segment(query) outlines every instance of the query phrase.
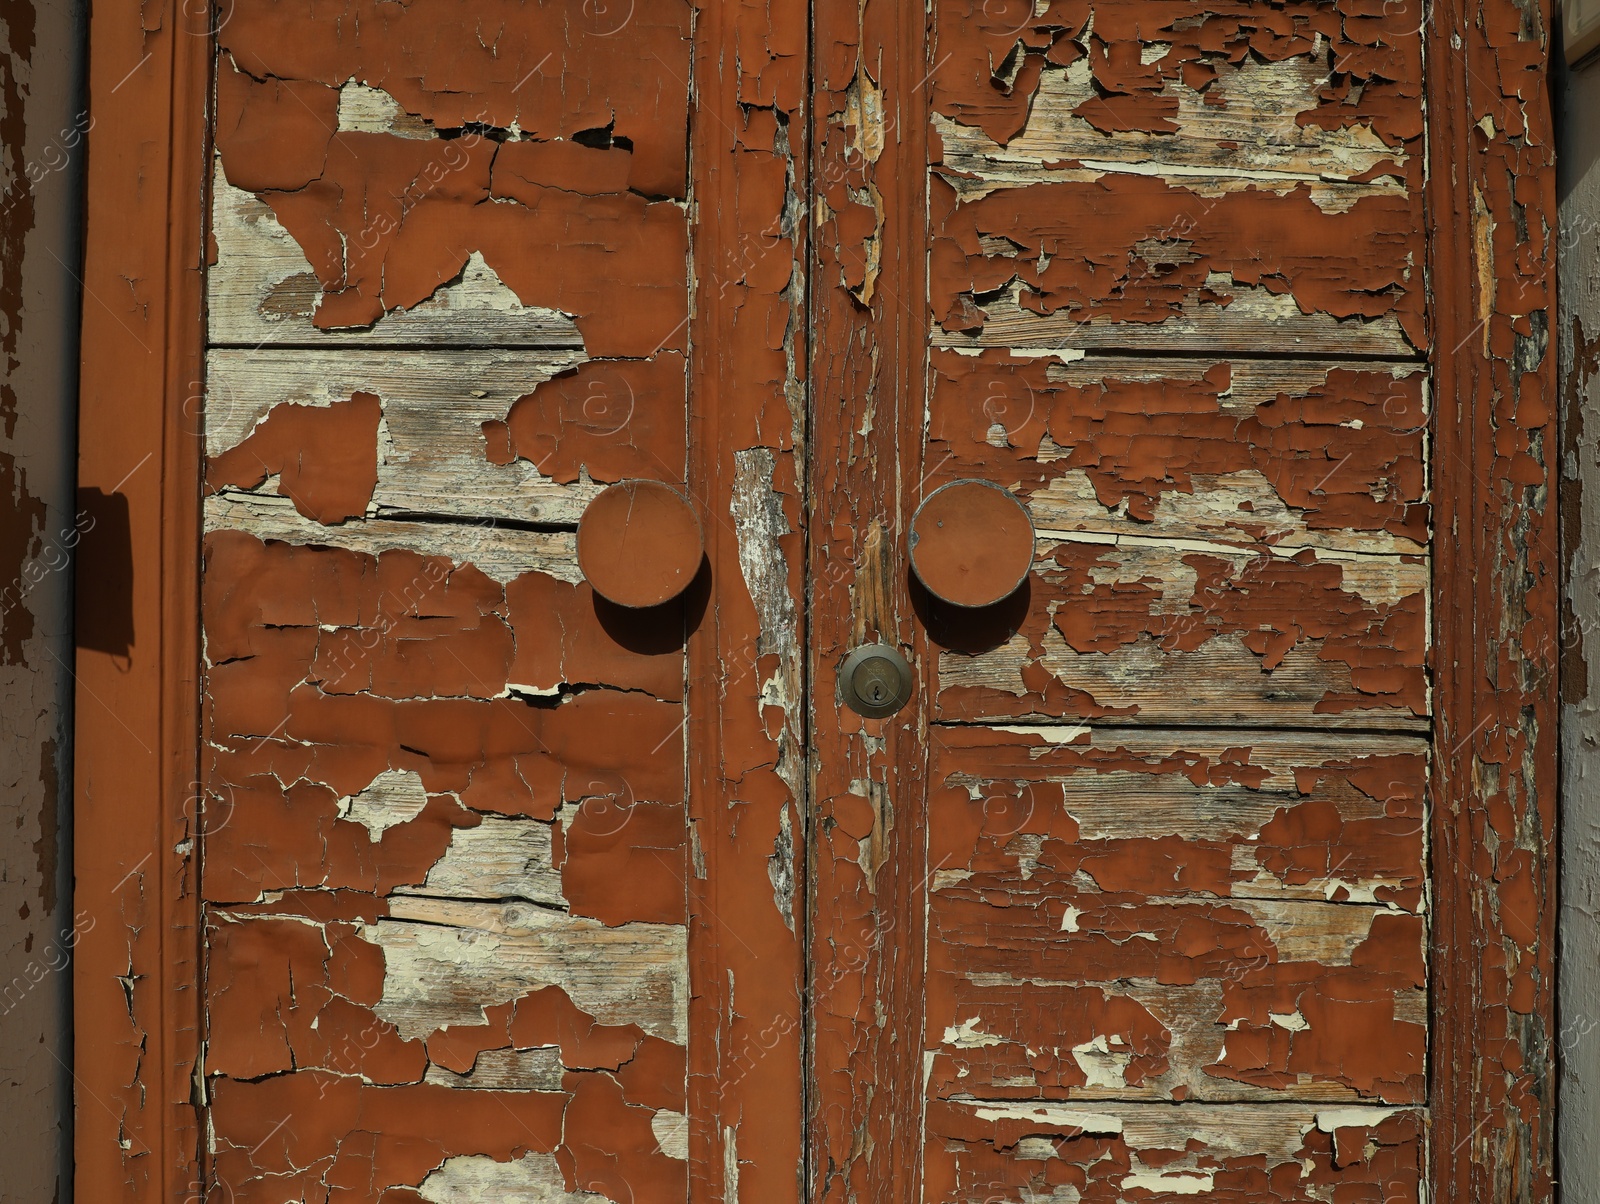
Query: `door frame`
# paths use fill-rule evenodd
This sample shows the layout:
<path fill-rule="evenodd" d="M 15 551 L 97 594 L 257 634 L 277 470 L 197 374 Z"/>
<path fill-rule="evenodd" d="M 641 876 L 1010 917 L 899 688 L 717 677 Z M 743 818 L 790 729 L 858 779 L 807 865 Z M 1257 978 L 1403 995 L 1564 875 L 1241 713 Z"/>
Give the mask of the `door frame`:
<path fill-rule="evenodd" d="M 76 1198 L 161 1204 L 200 1199 L 202 1136 L 194 1072 L 200 1050 L 198 897 L 195 851 L 199 741 L 199 562 L 205 229 L 213 15 L 209 0 L 145 0 L 141 3 L 95 3 L 89 21 L 87 189 L 81 339 L 78 476 L 80 516 L 89 527 L 77 551 L 76 594 L 74 841 L 76 907 L 86 920 L 73 954 Z"/>
<path fill-rule="evenodd" d="M 1549 1200 L 1553 1191 L 1557 1033 L 1555 990 L 1558 621 L 1555 145 L 1549 88 L 1553 21 L 1551 0 L 1435 0 L 1426 39 L 1426 93 L 1452 100 L 1426 106 L 1433 391 L 1433 878 L 1430 1151 L 1432 1189 L 1442 1200 Z M 199 797 L 199 558 L 205 247 L 214 26 L 232 10 L 197 0 L 143 0 L 142 4 L 96 4 L 90 20 L 88 183 L 79 418 L 80 507 L 96 521 L 78 549 L 75 774 L 76 911 L 88 918 L 74 951 L 77 1188 L 84 1199 L 155 1203 L 199 1199 L 204 1174 L 196 841 L 206 813 Z M 723 1176 L 702 1173 L 718 1142 L 710 1125 L 699 1127 L 690 1168 L 698 1204 L 725 1198 Z M 699 98 L 701 114 L 737 106 L 732 83 Z M 726 7 L 700 0 L 697 30 L 724 28 Z M 713 1066 L 697 1062 L 699 1100 L 719 1099 Z"/>

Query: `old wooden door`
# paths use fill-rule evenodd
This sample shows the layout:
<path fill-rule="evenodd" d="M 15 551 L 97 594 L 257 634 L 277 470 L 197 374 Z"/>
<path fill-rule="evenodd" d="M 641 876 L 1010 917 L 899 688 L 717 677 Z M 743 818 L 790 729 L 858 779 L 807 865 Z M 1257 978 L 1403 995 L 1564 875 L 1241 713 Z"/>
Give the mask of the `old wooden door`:
<path fill-rule="evenodd" d="M 277 1201 L 864 1202 L 1535 1199 L 1548 1189 L 1549 614 L 1547 188 L 1538 11 L 1387 0 L 937 0 L 936 4 L 237 0 L 196 25 L 138 30 L 164 57 L 175 112 L 215 73 L 204 268 L 172 252 L 167 369 L 204 382 L 166 405 L 164 554 L 179 567 L 160 629 L 194 658 L 164 679 L 161 744 L 199 785 L 150 807 L 165 878 L 136 898 L 105 894 L 132 937 L 84 947 L 79 1020 L 104 1026 L 114 1125 L 88 1115 L 79 1140 L 101 1198 Z M 697 518 L 703 549 L 672 602 L 641 608 L 602 598 L 579 564 L 578 524 L 608 485 L 667 484 Z M 882 717 L 851 704 L 850 654 L 877 644 L 907 659 L 909 679 L 877 678 Z M 184 552 L 182 466 L 203 437 L 202 559 Z M 204 359 L 171 315 L 204 275 Z M 128 30 L 104 20 L 98 73 L 130 68 Z M 101 838 L 79 869 L 106 884 L 133 857 Z M 90 820 L 110 753 L 95 745 L 79 758 Z M 91 658 L 82 680 L 116 700 L 128 686 Z M 200 627 L 184 627 L 183 573 L 199 574 Z M 117 263 L 106 239 L 91 245 L 91 286 Z M 648 538 L 627 547 L 641 570 L 670 550 Z"/>

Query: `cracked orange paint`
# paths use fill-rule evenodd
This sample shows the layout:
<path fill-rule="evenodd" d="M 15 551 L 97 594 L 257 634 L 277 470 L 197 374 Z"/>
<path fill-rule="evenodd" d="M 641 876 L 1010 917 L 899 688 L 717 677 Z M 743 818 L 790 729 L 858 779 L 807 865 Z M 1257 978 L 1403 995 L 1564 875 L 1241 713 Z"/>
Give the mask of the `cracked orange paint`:
<path fill-rule="evenodd" d="M 438 1201 L 471 1198 L 890 1202 L 1161 1198 L 1417 1201 L 1494 1160 L 1475 1146 L 1464 1169 L 1423 1137 L 1480 1117 L 1537 1119 L 1548 1000 L 1547 814 L 1514 768 L 1547 733 L 1536 703 L 1544 574 L 1485 602 L 1453 541 L 1497 537 L 1508 564 L 1541 555 L 1546 451 L 1543 134 L 1527 111 L 1543 49 L 1536 10 L 1485 0 L 1464 53 L 1499 94 L 1459 129 L 1422 63 L 1441 43 L 1411 2 L 941 1 L 929 13 L 871 5 L 639 5 L 243 0 L 217 33 L 211 455 L 206 469 L 203 897 L 209 1182 L 238 1200 Z M 676 602 L 632 612 L 595 596 L 575 552 L 576 523 L 602 487 L 642 477 L 683 492 L 703 529 L 705 565 Z M 1009 490 L 1037 533 L 1024 585 L 991 608 L 938 603 L 909 572 L 905 532 L 925 495 L 961 479 Z M 1459 1108 L 1446 1100 L 1463 1023 L 1432 1003 L 1462 989 L 1449 950 L 1469 932 L 1482 959 L 1467 986 L 1501 1076 Z M 866 720 L 841 704 L 840 662 L 873 641 L 903 649 L 916 679 L 900 713 Z M 1506 624 L 1493 661 L 1452 661 L 1465 620 L 1487 607 Z M 1509 509 L 1463 517 L 1457 463 L 1487 466 Z M 1471 437 L 1454 424 L 1465 355 L 1489 364 Z M 1435 135 L 1505 168 L 1443 183 Z M 242 351 L 253 329 L 289 334 L 284 355 Z"/>

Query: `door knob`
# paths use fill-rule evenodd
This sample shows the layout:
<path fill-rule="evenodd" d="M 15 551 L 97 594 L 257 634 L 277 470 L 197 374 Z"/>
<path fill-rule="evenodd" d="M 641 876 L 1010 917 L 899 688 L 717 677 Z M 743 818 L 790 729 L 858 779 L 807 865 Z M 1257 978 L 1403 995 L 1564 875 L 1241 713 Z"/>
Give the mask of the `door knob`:
<path fill-rule="evenodd" d="M 881 718 L 894 714 L 910 699 L 913 681 L 910 665 L 896 648 L 881 644 L 859 646 L 847 656 L 840 669 L 840 687 L 844 703 L 864 717 Z"/>
<path fill-rule="evenodd" d="M 975 608 L 991 606 L 1005 599 L 1020 587 L 1033 564 L 1035 533 L 1027 508 L 1008 490 L 985 480 L 963 479 L 939 487 L 922 502 L 912 518 L 908 539 L 912 568 L 918 578 L 934 597 L 958 607 Z"/>
<path fill-rule="evenodd" d="M 680 595 L 698 573 L 704 554 L 703 532 L 696 513 L 682 494 L 667 484 L 648 480 L 626 480 L 610 486 L 594 497 L 583 512 L 577 531 L 577 557 L 581 574 L 598 595 L 619 606 L 636 609 L 660 605 Z"/>

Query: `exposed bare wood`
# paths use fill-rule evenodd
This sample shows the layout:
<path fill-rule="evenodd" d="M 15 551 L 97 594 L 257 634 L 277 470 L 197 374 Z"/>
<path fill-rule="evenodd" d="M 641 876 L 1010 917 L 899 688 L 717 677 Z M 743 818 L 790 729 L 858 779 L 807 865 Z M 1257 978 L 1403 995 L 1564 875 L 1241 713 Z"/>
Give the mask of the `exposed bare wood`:
<path fill-rule="evenodd" d="M 569 317 L 549 307 L 524 306 L 477 253 L 469 257 L 458 278 L 443 284 L 429 299 L 407 309 L 391 312 L 366 329 L 321 330 L 311 322 L 323 291 L 305 253 L 273 215 L 269 206 L 252 194 L 231 186 L 219 161 L 215 169 L 212 229 L 216 255 L 207 278 L 211 342 L 252 349 L 277 345 L 441 345 L 516 346 L 569 351 L 581 349 L 584 341 Z"/>
<path fill-rule="evenodd" d="M 559 986 L 579 1009 L 606 1025 L 637 1025 L 647 1033 L 679 1045 L 686 1044 L 688 1003 L 684 928 L 641 924 L 611 927 L 528 904 L 459 901 L 396 896 L 390 900 L 390 918 L 368 929 L 368 939 L 382 949 L 386 966 L 385 993 L 374 1010 L 407 1037 L 424 1036 L 449 1026 L 482 1024 L 487 1009 L 549 986 Z"/>
<path fill-rule="evenodd" d="M 1322 314 L 1304 314 L 1293 298 L 1238 281 L 1226 273 L 1208 273 L 1187 290 L 1173 294 L 1176 313 L 1157 324 L 1122 322 L 1067 313 L 1039 314 L 1020 306 L 1017 291 L 1009 286 L 982 306 L 985 321 L 976 333 L 935 329 L 930 333 L 934 346 L 956 349 L 998 347 L 1147 353 L 1247 353 L 1277 347 L 1297 354 L 1400 358 L 1413 353 L 1396 319 L 1342 320 Z M 1051 252 L 1069 258 L 1083 255 L 1083 248 Z M 1126 248 L 1116 253 L 1119 262 L 1133 257 Z M 1156 231 L 1178 219 L 1153 224 Z"/>
<path fill-rule="evenodd" d="M 461 352 L 277 351 L 214 351 L 210 357 L 205 416 L 214 487 L 236 482 L 246 486 L 273 467 L 271 447 L 258 447 L 264 426 L 280 412 L 310 421 L 362 393 L 375 397 L 378 422 L 376 481 L 364 511 L 373 516 L 410 514 L 575 525 L 602 483 L 632 476 L 682 482 L 684 401 L 681 357 L 669 356 L 655 364 L 587 362 L 581 353 L 506 350 Z M 269 479 L 257 488 L 264 492 L 294 491 L 281 480 Z"/>
<path fill-rule="evenodd" d="M 571 531 L 534 531 L 499 526 L 492 517 L 465 524 L 391 519 L 356 520 L 327 527 L 297 513 L 290 499 L 269 494 L 228 490 L 206 499 L 204 510 L 207 532 L 237 531 L 259 539 L 296 545 L 342 548 L 374 556 L 390 550 L 406 550 L 428 557 L 460 558 L 503 584 L 532 571 L 574 584 L 582 580 L 576 562 L 575 538 Z"/>
<path fill-rule="evenodd" d="M 929 486 L 982 472 L 1026 498 L 1039 531 L 1089 533 L 1171 541 L 1211 541 L 1287 551 L 1308 547 L 1368 555 L 1425 553 L 1430 533 L 1425 458 L 1429 406 L 1426 369 L 1416 364 L 1347 365 L 1301 360 L 1128 357 L 1037 349 L 1019 352 L 995 349 L 979 355 L 946 350 L 933 353 L 934 389 L 929 408 Z"/>
<path fill-rule="evenodd" d="M 1430 748 L 1423 740 L 1387 736 L 1142 730 L 1056 727 L 942 728 L 933 732 L 933 782 L 942 789 L 935 797 L 929 852 L 939 864 L 931 884 L 980 881 L 1026 891 L 1034 880 L 1072 884 L 1075 889 L 1258 899 L 1377 903 L 1415 913 L 1425 905 L 1427 815 L 1424 800 Z M 985 850 L 981 864 L 972 862 L 974 847 Z"/>
<path fill-rule="evenodd" d="M 1201 543 L 1172 547 L 1160 541 L 1092 542 L 1081 537 L 1063 542 L 1042 541 L 1032 584 L 1016 605 L 1015 635 L 985 651 L 944 651 L 939 657 L 939 718 L 950 720 L 1021 718 L 1114 719 L 1158 724 L 1196 721 L 1245 725 L 1375 726 L 1424 731 L 1429 700 L 1424 672 L 1427 566 L 1415 558 L 1259 551 Z M 962 619 L 945 614 L 941 620 L 959 634 Z"/>
<path fill-rule="evenodd" d="M 928 1201 L 971 1204 L 994 1198 L 1060 1201 L 1094 1198 L 1122 1204 L 1154 1198 L 1196 1196 L 1232 1202 L 1276 1197 L 1332 1204 L 1345 1198 L 1418 1199 L 1423 1165 L 1425 1120 L 1419 1109 L 1362 1107 L 1314 1107 L 1301 1104 L 1188 1106 L 1111 1104 L 1069 1105 L 988 1102 L 933 1105 L 929 1112 Z"/>
<path fill-rule="evenodd" d="M 1324 212 L 1345 212 L 1365 195 L 1405 195 L 1412 148 L 1398 147 L 1378 133 L 1371 118 L 1330 127 L 1301 118 L 1321 107 L 1330 72 L 1314 41 L 1306 40 L 1303 54 L 1277 61 L 1253 57 L 1210 65 L 1215 77 L 1204 92 L 1170 84 L 1156 94 L 1171 105 L 1161 132 L 1125 127 L 1108 129 L 1096 106 L 1096 69 L 1089 57 L 1042 69 L 1023 129 L 1002 144 L 978 127 L 936 113 L 945 166 L 970 176 L 951 176 L 964 199 L 974 199 L 998 187 L 1019 187 L 1049 179 L 1093 179 L 1108 171 L 1154 176 L 1213 198 L 1228 190 L 1265 189 L 1280 195 L 1304 187 Z"/>

